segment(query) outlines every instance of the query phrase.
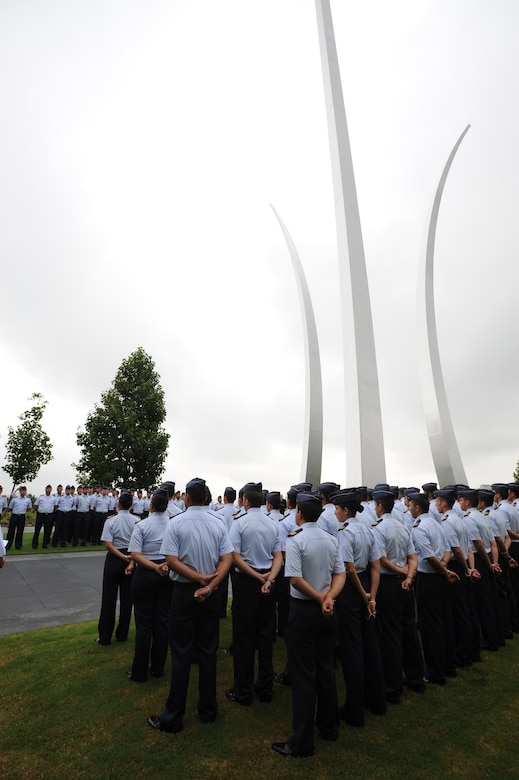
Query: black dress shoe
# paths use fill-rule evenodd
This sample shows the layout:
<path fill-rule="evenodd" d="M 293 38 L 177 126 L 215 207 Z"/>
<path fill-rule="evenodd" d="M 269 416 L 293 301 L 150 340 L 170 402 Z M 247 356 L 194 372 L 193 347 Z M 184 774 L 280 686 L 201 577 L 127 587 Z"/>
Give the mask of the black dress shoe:
<path fill-rule="evenodd" d="M 150 715 L 147 720 L 149 726 L 155 730 L 164 731 L 170 733 L 178 733 L 182 730 L 183 726 L 181 725 L 177 727 L 171 728 L 164 728 L 161 724 L 160 716 Z"/>
<path fill-rule="evenodd" d="M 94 641 L 98 644 L 105 646 L 109 645 L 111 643 L 105 643 L 101 641 L 100 637 L 96 637 Z"/>
<path fill-rule="evenodd" d="M 274 682 L 287 686 L 290 686 L 290 681 L 288 675 L 283 672 L 279 673 L 274 672 L 272 675 L 272 678 Z"/>
<path fill-rule="evenodd" d="M 244 706 L 249 706 L 252 704 L 252 700 L 239 700 L 236 696 L 234 689 L 230 688 L 225 691 L 226 698 L 232 702 L 240 704 Z"/>
<path fill-rule="evenodd" d="M 288 743 L 289 742 L 279 742 L 275 743 L 273 742 L 271 746 L 274 751 L 283 756 L 304 757 L 309 757 L 313 755 L 313 750 L 308 752 L 300 753 L 293 753 Z"/>
<path fill-rule="evenodd" d="M 159 673 L 155 672 L 151 665 L 148 668 L 148 672 L 152 677 L 157 678 L 161 678 L 164 674 L 164 672 Z"/>
<path fill-rule="evenodd" d="M 126 672 L 126 677 L 130 680 L 137 683 L 142 683 L 146 681 L 147 680 L 139 680 L 134 677 L 133 670 L 131 669 Z"/>
<path fill-rule="evenodd" d="M 233 649 L 232 644 L 231 646 L 222 648 L 220 648 L 221 652 L 227 655 L 233 655 Z"/>

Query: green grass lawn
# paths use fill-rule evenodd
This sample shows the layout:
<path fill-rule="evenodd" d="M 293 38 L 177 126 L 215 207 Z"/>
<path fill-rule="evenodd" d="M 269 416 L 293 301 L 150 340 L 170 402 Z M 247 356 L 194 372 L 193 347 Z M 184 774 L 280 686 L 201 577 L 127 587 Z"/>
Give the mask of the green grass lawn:
<path fill-rule="evenodd" d="M 203 725 L 197 717 L 197 666 L 193 666 L 183 733 L 175 735 L 152 731 L 145 722 L 149 714 L 160 714 L 169 688 L 168 676 L 141 684 L 131 683 L 125 675 L 133 656 L 133 630 L 128 643 L 100 647 L 94 643 L 96 623 L 85 623 L 1 637 L 0 778 L 22 780 L 77 778 L 183 778 L 197 780 L 291 778 L 385 778 L 518 778 L 519 772 L 515 733 L 519 726 L 519 684 L 517 680 L 519 638 L 497 653 L 484 653 L 484 662 L 461 672 L 443 688 L 429 685 L 425 695 L 407 693 L 399 706 L 390 706 L 386 717 L 368 715 L 364 730 L 342 725 L 338 743 L 322 742 L 316 733 L 316 755 L 310 759 L 281 758 L 270 749 L 271 742 L 285 740 L 291 732 L 291 690 L 277 685 L 273 701 L 245 708 L 227 701 L 223 692 L 232 682 L 232 657 L 218 653 L 219 717 L 214 724 Z M 284 643 L 277 641 L 275 668 L 282 670 L 285 657 Z M 231 619 L 222 621 L 221 646 L 229 644 Z M 344 687 L 338 674 L 340 697 L 344 697 Z"/>

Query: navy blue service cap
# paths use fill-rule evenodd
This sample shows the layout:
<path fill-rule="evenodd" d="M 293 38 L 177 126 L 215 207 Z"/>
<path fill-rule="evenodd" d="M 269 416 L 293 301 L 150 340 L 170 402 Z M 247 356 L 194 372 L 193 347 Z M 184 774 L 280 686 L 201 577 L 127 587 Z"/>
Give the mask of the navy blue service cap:
<path fill-rule="evenodd" d="M 206 487 L 206 482 L 204 479 L 200 478 L 192 478 L 186 485 L 186 489 L 190 488 L 199 487 Z"/>
<path fill-rule="evenodd" d="M 259 493 L 263 492 L 262 485 L 261 481 L 258 483 L 248 483 L 241 489 L 245 492 L 259 492 Z"/>
<path fill-rule="evenodd" d="M 408 497 L 412 495 L 419 494 L 420 492 L 419 488 L 412 486 L 410 487 L 405 489 L 404 492 L 405 497 Z"/>
<path fill-rule="evenodd" d="M 508 483 L 507 487 L 508 487 L 510 491 L 512 491 L 517 494 L 519 494 L 519 483 Z"/>
<path fill-rule="evenodd" d="M 302 491 L 297 494 L 297 504 L 312 504 L 321 507 L 322 503 L 320 497 L 315 494 L 316 493 L 306 491 Z"/>
<path fill-rule="evenodd" d="M 474 503 L 478 502 L 478 490 L 467 488 L 469 489 L 463 489 L 458 492 L 458 498 L 465 498 L 472 501 Z"/>
<path fill-rule="evenodd" d="M 356 492 L 344 490 L 336 493 L 330 499 L 334 505 L 344 508 L 348 508 L 356 513 L 364 510 L 363 506 L 359 500 Z"/>
<path fill-rule="evenodd" d="M 303 483 L 296 484 L 291 486 L 291 490 L 296 490 L 299 492 L 306 492 L 310 493 L 312 490 L 312 483 L 306 482 L 301 482 Z"/>
<path fill-rule="evenodd" d="M 248 491 L 257 491 L 261 492 L 262 490 L 262 484 L 260 483 L 256 483 L 248 482 L 239 490 L 239 498 L 243 498 L 244 493 Z M 258 489 L 258 484 L 259 484 L 259 488 Z"/>
<path fill-rule="evenodd" d="M 419 491 L 416 490 L 412 493 L 410 489 L 408 493 L 408 491 L 406 491 L 406 496 L 408 500 L 414 500 L 417 498 L 423 499 L 424 498 L 424 494 Z"/>
<path fill-rule="evenodd" d="M 380 500 L 390 499 L 394 499 L 394 495 L 392 491 L 388 489 L 375 489 L 373 493 L 373 498 L 375 501 Z"/>
<path fill-rule="evenodd" d="M 161 498 L 165 497 L 167 501 L 169 497 L 167 490 L 166 490 L 161 487 L 155 490 L 152 496 L 152 499 L 160 496 Z M 126 495 L 131 495 L 131 494 L 128 490 L 124 490 L 121 495 L 125 494 Z"/>
<path fill-rule="evenodd" d="M 433 493 L 433 497 L 436 498 L 440 497 L 441 498 L 445 498 L 451 500 L 453 503 L 455 499 L 455 490 L 451 489 L 444 488 L 444 489 L 435 490 Z"/>
<path fill-rule="evenodd" d="M 498 492 L 502 495 L 507 495 L 509 489 L 507 484 L 501 483 L 494 483 L 490 486 L 494 492 Z"/>
<path fill-rule="evenodd" d="M 389 490 L 389 484 L 387 483 L 377 483 L 374 487 L 373 489 L 374 491 L 385 490 Z"/>
<path fill-rule="evenodd" d="M 340 485 L 336 483 L 332 482 L 324 482 L 318 485 L 317 485 L 315 489 L 316 491 L 329 492 L 333 490 L 338 491 L 340 490 Z"/>
<path fill-rule="evenodd" d="M 478 498 L 481 499 L 493 499 L 494 490 L 482 489 L 478 490 Z"/>
<path fill-rule="evenodd" d="M 436 482 L 429 482 L 431 483 L 426 483 L 422 485 L 422 490 L 426 493 L 432 492 L 436 490 L 437 490 L 438 486 Z"/>
<path fill-rule="evenodd" d="M 266 494 L 266 500 L 270 502 L 277 499 L 281 497 L 281 493 L 278 491 L 271 491 Z"/>

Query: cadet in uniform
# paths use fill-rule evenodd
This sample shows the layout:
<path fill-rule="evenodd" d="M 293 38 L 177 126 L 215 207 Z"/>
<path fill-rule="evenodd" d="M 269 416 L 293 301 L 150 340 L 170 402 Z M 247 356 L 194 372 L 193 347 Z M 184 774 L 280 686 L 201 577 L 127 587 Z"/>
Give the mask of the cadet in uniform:
<path fill-rule="evenodd" d="M 415 521 L 412 533 L 413 543 L 418 556 L 417 591 L 417 608 L 419 625 L 426 666 L 425 681 L 443 685 L 446 681 L 446 676 L 455 676 L 455 653 L 449 583 L 458 580 L 458 575 L 446 568 L 446 562 L 450 557 L 450 547 L 447 551 L 440 524 L 429 513 L 430 502 L 428 496 L 416 494 L 409 497 L 409 509 Z"/>
<path fill-rule="evenodd" d="M 451 584 L 450 592 L 452 605 L 455 648 L 455 663 L 457 667 L 464 667 L 470 665 L 479 654 L 479 624 L 477 620 L 474 626 L 473 613 L 471 606 L 471 581 L 477 581 L 481 577 L 474 566 L 474 556 L 469 547 L 469 538 L 467 525 L 454 509 L 455 495 L 451 490 L 443 489 L 434 492 L 437 508 L 442 518 L 442 532 L 444 537 L 446 550 L 450 551 L 446 557 L 448 569 L 455 572 L 459 579 Z"/>
<path fill-rule="evenodd" d="M 77 513 L 79 524 L 79 533 L 80 545 L 84 547 L 91 537 L 90 532 L 90 512 L 91 490 L 90 486 L 84 486 L 82 493 L 78 495 L 77 508 Z"/>
<path fill-rule="evenodd" d="M 91 507 L 94 511 L 94 517 L 92 533 L 93 538 L 92 543 L 95 546 L 100 544 L 101 536 L 108 513 L 110 504 L 110 500 L 107 487 L 103 487 L 101 490 L 101 494 L 96 494 L 91 501 Z"/>
<path fill-rule="evenodd" d="M 54 522 L 54 514 L 56 505 L 55 501 L 55 497 L 51 495 L 52 485 L 47 485 L 45 489 L 45 494 L 40 495 L 36 500 L 35 505 L 37 512 L 35 527 L 32 543 L 32 548 L 37 550 L 39 537 L 42 526 L 44 530 L 42 548 L 45 549 L 47 548 L 51 538 L 52 529 Z"/>
<path fill-rule="evenodd" d="M 457 493 L 461 509 L 465 512 L 464 519 L 467 524 L 469 539 L 474 554 L 475 566 L 481 577 L 474 589 L 474 599 L 479 620 L 482 638 L 481 648 L 496 651 L 499 646 L 505 645 L 504 634 L 504 629 L 499 611 L 496 578 L 501 572 L 498 560 L 498 550 L 489 522 L 477 509 L 479 499 L 478 490 L 464 489 Z"/>
<path fill-rule="evenodd" d="M 271 702 L 273 681 L 272 652 L 275 629 L 275 596 L 273 588 L 282 565 L 282 556 L 278 535 L 278 522 L 264 514 L 261 508 L 263 496 L 260 483 L 251 487 L 244 495 L 244 506 L 247 514 L 233 523 L 230 533 L 230 538 L 233 549 L 233 562 L 237 570 L 236 585 L 233 602 L 233 621 L 234 679 L 232 688 L 226 691 L 227 699 L 245 705 L 252 704 L 254 691 L 262 702 Z M 254 685 L 254 664 L 256 647 L 258 651 L 258 678 Z"/>
<path fill-rule="evenodd" d="M 377 609 L 378 637 L 382 654 L 386 697 L 386 701 L 394 704 L 399 703 L 403 691 L 402 676 L 403 670 L 406 684 L 413 690 L 420 693 L 424 691 L 424 663 L 416 625 L 416 609 L 413 587 L 418 562 L 410 531 L 404 523 L 396 519 L 392 514 L 394 499 L 386 490 L 375 493 L 375 511 L 378 519 L 372 527 L 380 553 L 381 570 Z"/>
<path fill-rule="evenodd" d="M 278 522 L 282 520 L 284 516 L 280 510 L 281 502 L 281 495 L 279 491 L 271 491 L 267 493 L 266 500 L 266 504 L 267 512 L 268 516 Z"/>
<path fill-rule="evenodd" d="M 26 496 L 26 486 L 19 487 L 19 497 L 14 497 L 9 504 L 8 510 L 12 512 L 9 522 L 6 543 L 6 550 L 10 549 L 14 540 L 16 549 L 22 549 L 24 531 L 26 519 L 26 512 L 32 508 L 32 502 L 30 498 Z"/>
<path fill-rule="evenodd" d="M 272 749 L 284 756 L 311 756 L 314 751 L 314 727 L 318 729 L 323 739 L 336 741 L 339 728 L 339 716 L 334 664 L 336 619 L 334 612 L 334 603 L 345 582 L 344 564 L 340 559 L 337 540 L 315 524 L 322 511 L 321 500 L 313 493 L 300 492 L 297 496 L 296 523 L 298 528 L 288 537 L 286 547 L 285 576 L 290 579 L 290 611 L 287 637 L 292 693 L 292 736 L 285 742 L 272 743 Z"/>
<path fill-rule="evenodd" d="M 340 491 L 340 485 L 332 482 L 325 482 L 318 485 L 315 489 L 322 501 L 322 512 L 317 522 L 318 526 L 337 538 L 338 534 L 339 524 L 336 517 L 335 510 L 335 506 L 330 499 L 331 495 Z"/>
<path fill-rule="evenodd" d="M 172 666 L 171 686 L 164 710 L 160 716 L 153 715 L 148 718 L 148 723 L 152 728 L 175 733 L 182 729 L 191 667 L 192 653 L 196 650 L 199 669 L 199 688 L 198 711 L 200 720 L 205 723 L 212 723 L 217 717 L 216 683 L 216 660 L 219 632 L 219 600 L 212 595 L 228 572 L 232 561 L 232 547 L 225 524 L 214 513 L 204 506 L 206 498 L 206 484 L 204 479 L 194 478 L 186 486 L 186 511 L 169 523 L 161 549 L 173 574 L 174 586 L 170 609 L 169 629 Z"/>
<path fill-rule="evenodd" d="M 103 577 L 103 586 L 101 608 L 98 626 L 99 637 L 95 640 L 102 645 L 110 644 L 115 624 L 117 597 L 119 592 L 120 609 L 118 626 L 115 632 L 117 642 L 123 642 L 127 640 L 132 610 L 131 587 L 131 577 L 133 569 L 132 558 L 128 552 L 128 548 L 135 525 L 135 518 L 130 512 L 132 501 L 130 493 L 121 493 L 118 504 L 118 513 L 107 520 L 104 526 L 101 538 L 107 549 Z"/>
<path fill-rule="evenodd" d="M 380 555 L 373 532 L 364 525 L 356 515 L 364 510 L 355 494 L 347 492 L 333 495 L 332 500 L 336 508 L 336 519 L 340 530 L 338 536 L 339 554 L 346 567 L 346 585 L 337 598 L 338 634 L 339 652 L 347 691 L 345 704 L 340 710 L 340 717 L 351 726 L 364 727 L 366 706 L 375 714 L 384 714 L 387 709 L 381 656 L 375 626 L 377 594 L 380 576 Z M 374 492 L 375 500 L 379 493 Z"/>
<path fill-rule="evenodd" d="M 137 564 L 132 579 L 131 593 L 134 609 L 136 631 L 134 660 L 127 675 L 133 682 L 143 682 L 147 680 L 148 672 L 155 677 L 163 676 L 168 647 L 168 613 L 171 596 L 172 583 L 168 575 L 169 570 L 161 549 L 164 534 L 169 521 L 166 511 L 168 500 L 167 491 L 159 490 L 153 494 L 150 506 L 150 517 L 135 524 L 128 548 L 133 561 Z"/>

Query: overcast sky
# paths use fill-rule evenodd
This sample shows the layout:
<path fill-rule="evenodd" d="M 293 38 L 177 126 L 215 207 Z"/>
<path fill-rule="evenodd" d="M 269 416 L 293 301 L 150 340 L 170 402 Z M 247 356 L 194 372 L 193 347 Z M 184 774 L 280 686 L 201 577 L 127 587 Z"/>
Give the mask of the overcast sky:
<path fill-rule="evenodd" d="M 31 393 L 40 392 L 50 401 L 43 423 L 54 445 L 54 460 L 43 468 L 29 490 L 75 481 L 76 429 L 110 385 L 122 360 L 141 345 L 154 359 L 165 391 L 170 445 L 166 475 L 182 487 L 191 476 L 205 476 L 214 494 L 252 479 L 283 491 L 300 479 L 305 400 L 303 331 L 297 290 L 286 245 L 269 203 L 275 205 L 295 241 L 312 293 L 321 350 L 324 396 L 323 479 L 346 484 L 341 319 L 337 260 L 334 203 L 314 0 L 84 0 L 2 0 L 0 7 L 0 84 L 3 119 L 0 132 L 1 372 L 0 463 L 4 463 L 7 425 L 16 425 Z M 471 124 L 447 180 L 438 223 L 435 269 L 436 313 L 443 370 L 453 424 L 470 484 L 510 479 L 519 455 L 517 324 L 519 155 L 517 148 L 519 73 L 517 42 L 519 6 L 515 0 L 417 0 L 331 0 L 357 187 L 373 313 L 389 483 L 411 485 L 435 478 L 421 403 L 416 337 L 416 286 L 434 194 L 448 155 L 466 124 Z M 10 477 L 0 471 L 3 487 L 10 491 Z"/>

